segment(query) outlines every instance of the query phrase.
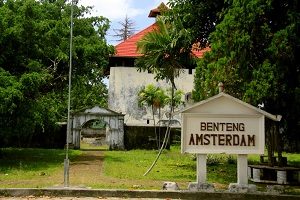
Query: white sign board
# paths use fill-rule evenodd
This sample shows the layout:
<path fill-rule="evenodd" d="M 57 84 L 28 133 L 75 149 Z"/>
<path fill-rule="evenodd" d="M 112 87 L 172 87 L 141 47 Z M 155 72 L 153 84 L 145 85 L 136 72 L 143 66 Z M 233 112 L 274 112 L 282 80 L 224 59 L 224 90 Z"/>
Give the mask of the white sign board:
<path fill-rule="evenodd" d="M 231 114 L 210 114 L 188 113 L 182 113 L 182 146 L 182 153 L 209 154 L 217 153 L 236 154 L 264 154 L 264 148 L 265 138 L 264 133 L 264 115 L 259 114 L 255 115 Z"/>

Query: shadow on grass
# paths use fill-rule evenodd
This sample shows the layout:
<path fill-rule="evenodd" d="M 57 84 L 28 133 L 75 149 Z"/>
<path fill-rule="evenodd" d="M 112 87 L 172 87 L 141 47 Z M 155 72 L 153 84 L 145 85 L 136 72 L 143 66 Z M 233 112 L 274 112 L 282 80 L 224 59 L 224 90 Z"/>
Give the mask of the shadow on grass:
<path fill-rule="evenodd" d="M 29 149 L 24 148 L 20 149 L 16 148 L 3 148 L 2 151 L 2 158 L 0 158 L 0 172 L 6 173 L 12 170 L 35 171 L 44 170 L 54 166 L 57 166 L 63 164 L 65 157 L 65 150 L 53 149 Z M 69 150 L 69 158 L 72 159 L 78 155 L 78 152 L 73 150 Z"/>
<path fill-rule="evenodd" d="M 172 175 L 170 178 L 177 180 L 196 180 L 196 172 L 195 175 L 188 175 L 184 174 L 178 175 Z"/>
<path fill-rule="evenodd" d="M 179 167 L 184 170 L 191 171 L 196 171 L 197 169 L 195 164 L 193 163 L 189 163 L 191 164 L 168 164 L 168 166 L 175 168 Z"/>
<path fill-rule="evenodd" d="M 126 159 L 125 159 L 121 157 L 117 157 L 109 155 L 106 154 L 105 156 L 105 160 L 109 162 L 126 162 Z"/>
<path fill-rule="evenodd" d="M 97 151 L 101 152 L 106 151 L 110 151 L 107 149 L 94 149 L 92 148 L 88 149 L 90 148 L 87 148 L 83 149 L 79 149 L 84 152 L 87 151 L 93 151 L 97 152 Z"/>
<path fill-rule="evenodd" d="M 96 155 L 94 154 L 95 155 L 90 155 L 84 154 L 80 156 L 79 156 L 72 160 L 74 162 L 79 163 L 83 162 L 96 161 L 103 161 L 104 159 L 104 155 L 100 153 Z"/>

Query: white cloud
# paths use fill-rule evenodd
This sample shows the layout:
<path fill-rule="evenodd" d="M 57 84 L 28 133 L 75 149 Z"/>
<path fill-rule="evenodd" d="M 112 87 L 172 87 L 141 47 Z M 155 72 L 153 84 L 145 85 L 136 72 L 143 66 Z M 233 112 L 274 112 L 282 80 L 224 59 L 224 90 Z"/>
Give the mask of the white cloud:
<path fill-rule="evenodd" d="M 111 21 L 111 27 L 108 32 L 107 39 L 109 43 L 114 45 L 116 42 L 112 35 L 114 35 L 113 29 L 117 29 L 120 25 L 118 23 L 119 21 L 123 21 L 126 15 L 135 22 L 135 27 L 137 31 L 141 30 L 148 26 L 154 22 L 154 18 L 148 18 L 149 11 L 159 6 L 161 2 L 167 3 L 169 0 L 79 0 L 79 5 L 90 6 L 94 7 L 91 14 L 93 16 L 103 16 L 107 18 Z"/>
<path fill-rule="evenodd" d="M 166 4 L 166 6 L 169 0 L 153 0 L 151 5 L 147 8 L 144 9 L 147 10 L 147 16 L 150 10 L 158 7 L 162 2 Z"/>
<path fill-rule="evenodd" d="M 158 5 L 162 2 L 165 2 L 163 3 L 167 4 L 168 0 L 154 0 L 154 3 Z"/>
<path fill-rule="evenodd" d="M 155 8 L 161 4 L 162 2 L 166 4 L 167 6 L 168 0 L 154 0 L 153 3 L 153 8 Z"/>
<path fill-rule="evenodd" d="M 127 15 L 132 18 L 136 17 L 137 15 L 144 14 L 145 10 L 144 9 L 136 8 L 134 6 L 133 0 L 82 0 L 78 3 L 85 6 L 94 6 L 93 10 L 92 15 L 100 15 L 106 17 L 112 21 L 117 20 L 123 19 Z"/>

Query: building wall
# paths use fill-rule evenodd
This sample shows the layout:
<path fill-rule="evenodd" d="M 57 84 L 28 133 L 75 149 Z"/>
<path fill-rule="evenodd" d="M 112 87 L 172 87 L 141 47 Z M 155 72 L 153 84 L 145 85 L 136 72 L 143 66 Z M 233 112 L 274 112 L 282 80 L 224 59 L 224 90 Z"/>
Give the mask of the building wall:
<path fill-rule="evenodd" d="M 138 72 L 137 68 L 131 67 L 110 67 L 109 86 L 109 101 L 108 99 L 109 108 L 115 111 L 125 113 L 125 118 L 124 122 L 128 125 L 142 125 L 147 124 L 147 119 L 151 126 L 152 122 L 152 116 L 150 108 L 141 108 L 138 106 L 137 95 L 141 88 L 146 85 L 153 84 L 160 87 L 165 89 L 171 87 L 170 84 L 165 81 L 155 81 L 153 74 L 146 72 Z M 179 78 L 177 78 L 175 82 L 178 90 L 179 89 L 186 93 L 193 91 L 194 69 L 190 75 L 188 70 L 184 69 Z M 167 108 L 160 113 L 164 114 L 168 110 Z M 163 115 L 163 119 L 167 119 L 165 115 Z M 179 116 L 176 117 L 180 120 Z"/>

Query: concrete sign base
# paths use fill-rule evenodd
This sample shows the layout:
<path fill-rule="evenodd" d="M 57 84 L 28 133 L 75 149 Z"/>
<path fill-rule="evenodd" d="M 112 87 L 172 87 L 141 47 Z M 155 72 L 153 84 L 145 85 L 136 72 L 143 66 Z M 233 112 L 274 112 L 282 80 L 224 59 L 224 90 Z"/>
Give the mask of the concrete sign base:
<path fill-rule="evenodd" d="M 252 184 L 242 184 L 234 183 L 230 183 L 229 188 L 228 187 L 229 192 L 247 193 L 252 193 L 257 191 L 256 185 Z"/>
<path fill-rule="evenodd" d="M 189 183 L 188 188 L 189 191 L 196 191 L 209 192 L 213 192 L 215 191 L 214 186 L 213 184 L 207 183 L 203 183 L 191 182 L 193 183 Z"/>

